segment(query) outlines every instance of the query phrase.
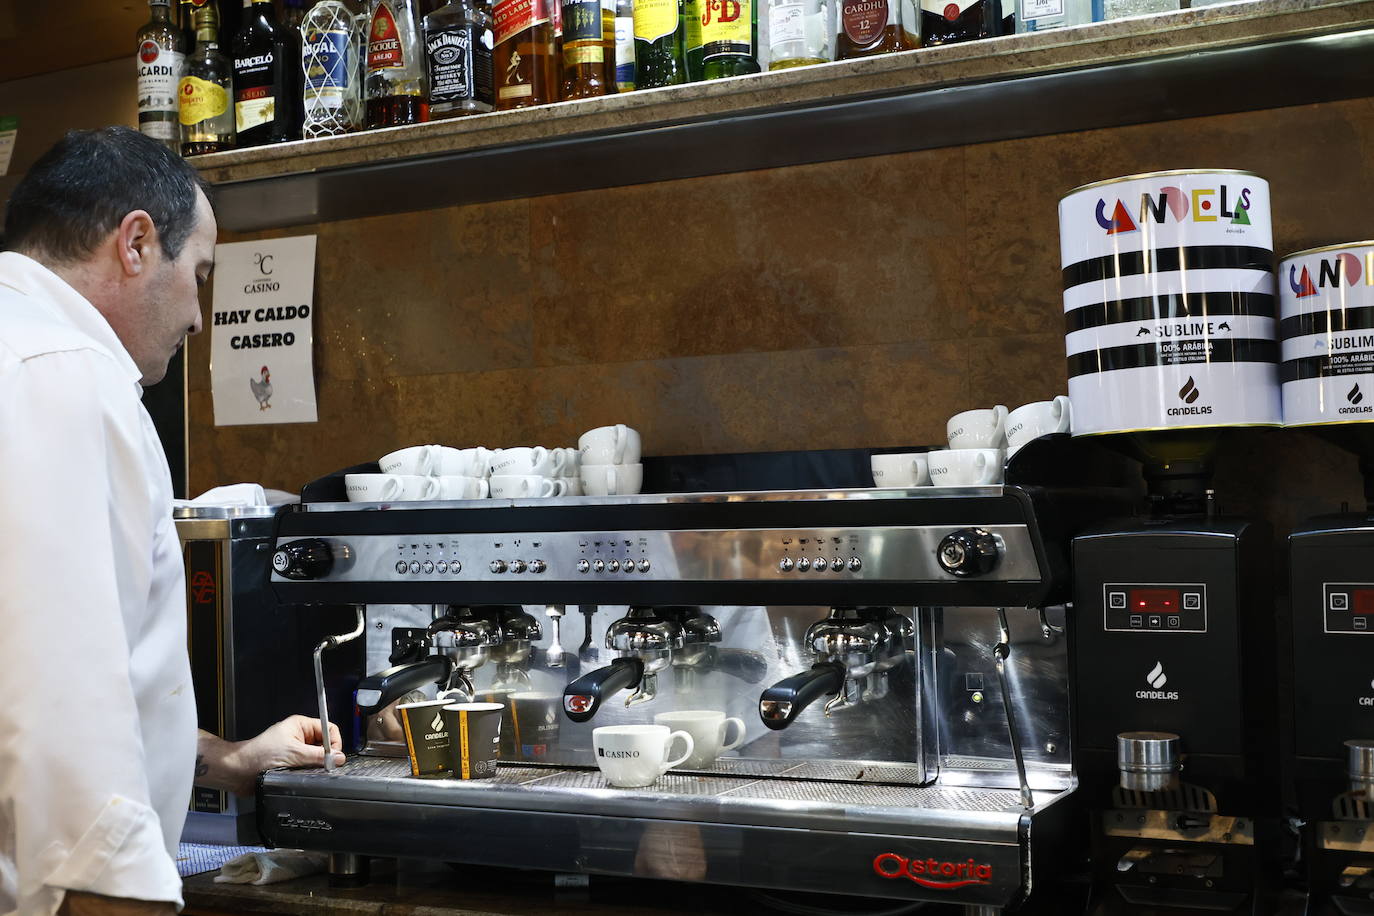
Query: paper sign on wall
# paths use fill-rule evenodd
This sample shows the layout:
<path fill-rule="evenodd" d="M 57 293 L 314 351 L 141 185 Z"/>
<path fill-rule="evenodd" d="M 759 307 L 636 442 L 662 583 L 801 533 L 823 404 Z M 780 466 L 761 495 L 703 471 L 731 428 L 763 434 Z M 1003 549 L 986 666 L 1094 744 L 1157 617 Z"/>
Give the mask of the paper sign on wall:
<path fill-rule="evenodd" d="M 217 245 L 213 279 L 211 379 L 216 426 L 317 421 L 312 352 L 313 285 L 317 237 L 308 236 Z"/>

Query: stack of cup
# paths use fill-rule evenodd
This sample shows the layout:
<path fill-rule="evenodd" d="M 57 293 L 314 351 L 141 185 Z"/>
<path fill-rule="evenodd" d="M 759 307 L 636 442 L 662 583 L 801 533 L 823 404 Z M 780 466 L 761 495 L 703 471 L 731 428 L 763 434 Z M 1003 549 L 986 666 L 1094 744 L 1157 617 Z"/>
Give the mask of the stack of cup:
<path fill-rule="evenodd" d="M 490 493 L 485 473 L 490 452 L 481 446 L 461 449 L 437 445 L 420 445 L 397 450 L 382 457 L 378 462 L 382 473 L 345 475 L 346 496 L 349 501 L 364 502 L 386 502 L 439 499 L 450 500 L 465 500 L 486 498 Z"/>
<path fill-rule="evenodd" d="M 590 496 L 609 496 L 639 494 L 643 481 L 643 468 L 641 462 L 641 440 L 638 431 L 621 424 L 596 428 L 585 433 L 579 438 L 580 468 L 584 494 Z"/>
<path fill-rule="evenodd" d="M 1007 408 L 1001 404 L 991 408 L 965 411 L 950 418 L 947 424 L 948 448 L 926 453 L 931 483 L 935 486 L 967 486 L 988 485 L 1002 482 L 1005 459 Z"/>
<path fill-rule="evenodd" d="M 489 457 L 490 493 L 493 498 L 513 499 L 559 497 L 567 495 L 569 488 L 562 472 L 568 460 L 566 450 L 535 446 L 495 450 Z"/>
<path fill-rule="evenodd" d="M 563 457 L 561 466 L 556 475 L 566 483 L 566 496 L 582 496 L 584 492 L 580 473 L 581 461 L 581 455 L 577 447 L 554 448 L 550 451 L 561 453 Z"/>
<path fill-rule="evenodd" d="M 1052 400 L 1029 403 L 1011 411 L 1007 418 L 1005 432 L 1009 457 L 1030 441 L 1047 435 L 1069 432 L 1071 427 L 1071 409 L 1068 396 L 1059 395 Z"/>

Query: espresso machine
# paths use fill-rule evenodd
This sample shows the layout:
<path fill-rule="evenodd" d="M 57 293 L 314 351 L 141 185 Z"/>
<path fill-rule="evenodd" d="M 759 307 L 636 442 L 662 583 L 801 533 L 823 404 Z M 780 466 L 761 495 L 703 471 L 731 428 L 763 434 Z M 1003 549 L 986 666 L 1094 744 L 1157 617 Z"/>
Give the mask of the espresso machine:
<path fill-rule="evenodd" d="M 1073 542 L 1074 608 L 1070 630 L 1074 670 L 1076 768 L 1091 821 L 1094 913 L 1273 912 L 1282 861 L 1278 720 L 1279 698 L 1271 576 L 1271 535 L 1265 523 L 1216 514 L 1206 463 L 1186 460 L 1146 463 L 1149 501 L 1138 517 L 1109 522 L 1080 533 Z"/>
<path fill-rule="evenodd" d="M 1294 725 L 1292 765 L 1302 832 L 1302 854 L 1311 902 L 1309 912 L 1325 914 L 1374 914 L 1374 644 L 1369 637 L 1374 633 L 1374 511 L 1311 519 L 1290 536 Z M 1366 488 L 1374 478 L 1365 466 Z"/>
<path fill-rule="evenodd" d="M 272 845 L 330 852 L 337 870 L 353 870 L 367 857 L 416 857 L 574 873 L 643 877 L 964 905 L 985 912 L 1036 904 L 1035 892 L 1074 858 L 1076 777 L 1070 743 L 1068 642 L 1065 636 L 1070 538 L 1094 518 L 1128 504 L 1118 488 L 1086 485 L 1082 473 L 1075 484 L 943 488 L 743 492 L 592 498 L 379 504 L 346 503 L 327 480 L 278 522 L 271 582 L 283 606 L 305 615 L 322 606 L 355 608 L 360 625 L 337 638 L 365 643 L 357 694 L 359 751 L 333 770 L 274 770 L 261 777 L 258 796 L 261 830 Z M 539 738 L 508 743 L 494 779 L 413 779 L 387 711 L 410 697 L 487 697 L 508 703 L 503 732 L 540 709 Z M 591 730 L 600 725 L 652 722 L 656 712 L 719 710 L 745 722 L 742 743 L 705 766 L 672 770 L 646 789 L 612 789 L 593 764 Z"/>

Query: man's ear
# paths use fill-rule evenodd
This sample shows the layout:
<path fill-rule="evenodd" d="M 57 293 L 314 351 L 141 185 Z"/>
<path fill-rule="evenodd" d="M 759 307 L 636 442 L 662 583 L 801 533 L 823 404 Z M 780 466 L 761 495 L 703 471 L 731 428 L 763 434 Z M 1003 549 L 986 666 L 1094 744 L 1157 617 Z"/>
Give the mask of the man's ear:
<path fill-rule="evenodd" d="M 124 216 L 116 230 L 116 244 L 118 257 L 125 276 L 131 278 L 141 275 L 150 265 L 150 259 L 153 255 L 153 247 L 159 244 L 156 227 L 150 215 L 145 210 L 134 210 Z"/>

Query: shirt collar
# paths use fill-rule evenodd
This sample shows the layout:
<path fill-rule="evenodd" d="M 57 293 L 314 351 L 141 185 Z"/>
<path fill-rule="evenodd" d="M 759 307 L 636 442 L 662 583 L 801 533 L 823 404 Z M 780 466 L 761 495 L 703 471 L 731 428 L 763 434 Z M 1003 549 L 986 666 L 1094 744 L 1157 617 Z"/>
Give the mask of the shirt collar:
<path fill-rule="evenodd" d="M 141 380 L 143 375 L 105 317 L 94 305 L 54 272 L 36 260 L 16 252 L 0 252 L 0 283 L 7 285 L 29 296 L 54 318 L 70 325 L 102 347 L 126 372 L 142 392 Z"/>

